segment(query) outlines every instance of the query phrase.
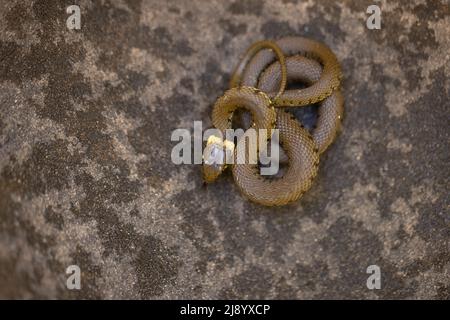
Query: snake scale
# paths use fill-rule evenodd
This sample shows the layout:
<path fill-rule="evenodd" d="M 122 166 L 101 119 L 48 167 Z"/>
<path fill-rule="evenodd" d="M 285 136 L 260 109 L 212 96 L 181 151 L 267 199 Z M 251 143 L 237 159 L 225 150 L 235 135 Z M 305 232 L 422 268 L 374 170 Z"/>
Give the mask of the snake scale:
<path fill-rule="evenodd" d="M 338 133 L 343 113 L 343 97 L 340 91 L 341 69 L 336 57 L 330 49 L 322 43 L 302 37 L 287 37 L 274 41 L 259 41 L 249 47 L 230 80 L 230 89 L 216 101 L 213 108 L 212 119 L 213 126 L 223 132 L 232 127 L 232 119 L 236 109 L 243 108 L 252 115 L 251 127 L 255 129 L 269 129 L 266 139 L 270 139 L 270 130 L 275 128 L 279 130 L 279 141 L 288 160 L 287 168 L 281 177 L 265 177 L 260 174 L 259 164 L 243 163 L 238 162 L 231 165 L 234 180 L 241 192 L 250 200 L 266 206 L 279 206 L 287 204 L 298 199 L 310 188 L 318 170 L 319 157 L 333 141 Z M 302 126 L 300 122 L 282 108 L 289 107 L 300 107 L 318 103 L 318 118 L 315 128 L 310 132 Z M 206 182 L 213 182 L 228 165 L 203 161 L 203 177 Z M 285 90 L 288 82 L 305 84 L 306 88 Z M 207 148 L 217 144 L 225 154 L 226 144 L 218 144 L 216 139 L 208 139 Z M 238 156 L 234 150 L 234 158 Z"/>

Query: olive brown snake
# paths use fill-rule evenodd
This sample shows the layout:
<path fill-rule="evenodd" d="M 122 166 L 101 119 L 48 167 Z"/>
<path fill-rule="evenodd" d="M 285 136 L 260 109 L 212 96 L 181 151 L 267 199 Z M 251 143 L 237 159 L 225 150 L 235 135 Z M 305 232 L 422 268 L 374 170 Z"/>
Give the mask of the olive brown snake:
<path fill-rule="evenodd" d="M 229 90 L 217 100 L 213 108 L 212 119 L 214 127 L 222 131 L 232 127 L 232 118 L 235 110 L 242 108 L 250 112 L 252 119 L 252 127 L 256 129 L 278 129 L 280 144 L 288 159 L 287 167 L 282 177 L 269 177 L 261 176 L 258 164 L 242 163 L 238 162 L 231 165 L 234 180 L 241 192 L 250 200 L 266 206 L 280 206 L 299 199 L 303 193 L 309 189 L 318 170 L 319 157 L 334 140 L 338 132 L 343 112 L 343 97 L 339 89 L 342 76 L 340 67 L 336 57 L 328 47 L 316 41 L 300 37 L 288 37 L 275 41 L 258 41 L 249 48 L 231 78 Z M 311 133 L 302 126 L 300 122 L 281 108 L 290 107 L 300 107 L 319 103 L 317 124 Z M 203 175 L 206 182 L 213 182 L 227 166 L 203 161 Z M 287 83 L 299 82 L 308 86 L 304 88 L 285 90 Z M 209 139 L 207 149 L 218 142 L 213 139 Z M 227 144 L 219 144 L 223 151 Z M 266 139 L 270 139 L 269 133 Z"/>

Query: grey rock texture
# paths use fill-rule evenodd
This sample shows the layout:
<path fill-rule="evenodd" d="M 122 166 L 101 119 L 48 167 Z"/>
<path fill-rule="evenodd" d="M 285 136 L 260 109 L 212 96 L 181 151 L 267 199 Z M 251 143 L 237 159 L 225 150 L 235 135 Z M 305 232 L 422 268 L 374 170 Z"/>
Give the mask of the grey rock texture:
<path fill-rule="evenodd" d="M 372 299 L 383 298 L 450 299 L 449 126 L 450 15 L 448 1 L 295 1 L 291 0 L 275 1 L 5 1 L 0 2 L 0 298 L 273 298 L 277 299 L 340 298 Z M 192 128 L 194 119 L 209 125 L 211 106 L 227 87 L 228 78 L 244 49 L 256 40 L 301 34 L 322 41 L 331 47 L 341 61 L 344 73 L 345 117 L 341 135 L 321 159 L 319 174 L 311 190 L 297 203 L 281 208 L 263 208 L 242 198 L 229 175 L 204 188 L 199 165 L 176 166 L 170 161 L 172 129 Z M 376 2 L 382 9 L 382 30 L 366 29 L 366 8 Z M 82 290 L 66 290 L 66 266 L 78 264 L 82 272 Z M 376 263 L 382 271 L 382 290 L 366 289 L 366 267 Z M 66 7 L 75 2 L 81 7 L 82 30 L 68 30 Z"/>

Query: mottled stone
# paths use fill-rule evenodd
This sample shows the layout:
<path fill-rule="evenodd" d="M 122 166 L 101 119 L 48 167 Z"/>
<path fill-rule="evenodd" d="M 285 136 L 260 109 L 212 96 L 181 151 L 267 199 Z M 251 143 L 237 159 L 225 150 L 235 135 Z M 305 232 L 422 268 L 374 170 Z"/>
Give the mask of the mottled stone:
<path fill-rule="evenodd" d="M 450 298 L 450 272 L 449 155 L 448 102 L 450 83 L 450 15 L 447 1 L 376 1 L 382 8 L 382 30 L 366 29 L 366 8 L 375 1 L 174 1 L 80 1 L 82 30 L 67 30 L 65 9 L 72 1 L 0 1 L 0 298 L 364 298 Z M 211 105 L 226 89 L 230 74 L 246 47 L 257 40 L 290 35 L 304 35 L 327 43 L 342 63 L 345 116 L 341 135 L 321 159 L 319 173 L 315 183 L 299 202 L 280 208 L 264 208 L 242 199 L 229 174 L 204 187 L 199 165 L 174 165 L 171 161 L 171 131 L 177 128 L 193 128 L 193 120 L 203 120 L 205 128 L 210 126 Z M 67 290 L 65 269 L 73 263 L 81 266 L 81 291 Z M 382 290 L 368 290 L 366 267 L 378 264 L 382 273 Z M 316 120 L 315 106 L 293 112 L 310 129 Z"/>

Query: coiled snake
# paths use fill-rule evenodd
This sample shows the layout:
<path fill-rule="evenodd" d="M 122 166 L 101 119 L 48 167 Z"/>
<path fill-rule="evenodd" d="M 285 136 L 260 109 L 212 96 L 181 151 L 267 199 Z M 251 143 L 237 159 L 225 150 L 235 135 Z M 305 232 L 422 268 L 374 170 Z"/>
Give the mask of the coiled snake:
<path fill-rule="evenodd" d="M 244 163 L 237 162 L 231 165 L 234 180 L 242 193 L 251 200 L 266 206 L 284 205 L 300 198 L 303 193 L 309 189 L 318 170 L 319 157 L 335 139 L 343 113 L 343 97 L 339 89 L 342 74 L 336 57 L 328 47 L 316 41 L 300 37 L 288 37 L 275 41 L 261 41 L 254 44 L 249 48 L 231 78 L 229 90 L 217 100 L 213 108 L 212 117 L 213 126 L 223 132 L 232 127 L 232 116 L 239 107 L 249 111 L 252 116 L 252 129 L 268 129 L 267 139 L 271 138 L 271 129 L 279 129 L 279 141 L 288 159 L 288 165 L 282 177 L 267 177 L 260 175 L 258 164 Z M 317 124 L 310 134 L 290 113 L 281 110 L 285 107 L 299 107 L 319 103 Z M 205 182 L 213 182 L 227 166 L 225 163 L 209 161 L 208 156 L 204 158 L 203 175 Z M 208 140 L 204 155 L 219 151 L 225 154 L 235 145 L 230 141 L 221 142 L 214 136 Z M 307 88 L 284 90 L 288 81 L 305 83 Z M 233 157 L 237 157 L 235 149 Z"/>

